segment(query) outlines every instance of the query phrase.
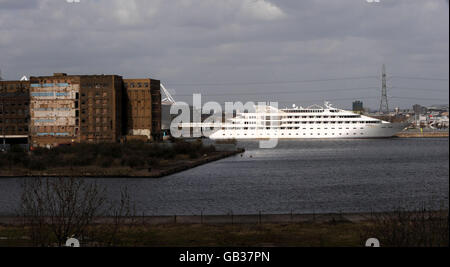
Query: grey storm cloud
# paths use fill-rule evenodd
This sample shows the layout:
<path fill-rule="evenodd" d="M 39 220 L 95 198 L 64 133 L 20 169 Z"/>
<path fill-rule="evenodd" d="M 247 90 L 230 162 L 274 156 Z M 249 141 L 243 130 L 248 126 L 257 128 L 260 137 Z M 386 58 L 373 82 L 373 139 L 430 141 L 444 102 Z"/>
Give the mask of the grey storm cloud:
<path fill-rule="evenodd" d="M 115 73 L 130 77 L 150 76 L 159 79 L 174 91 L 176 99 L 188 101 L 193 92 L 204 93 L 204 100 L 279 101 L 283 103 L 312 104 L 328 99 L 340 106 L 348 107 L 353 99 L 361 99 L 369 106 L 376 107 L 379 100 L 380 70 L 383 63 L 387 66 L 392 105 L 407 107 L 414 103 L 431 104 L 448 103 L 448 92 L 449 60 L 449 19 L 448 0 L 382 0 L 378 3 L 369 3 L 365 0 L 328 1 L 324 0 L 170 0 L 82 0 L 78 3 L 69 3 L 65 0 L 0 0 L 0 65 L 4 78 L 15 79 L 25 75 L 45 75 L 55 72 L 87 74 L 94 73 Z M 402 77 L 433 77 L 441 79 L 423 80 L 397 78 Z M 367 77 L 359 79 L 327 80 L 342 77 Z M 300 82 L 314 79 L 317 82 Z"/>
<path fill-rule="evenodd" d="M 23 9 L 36 8 L 38 5 L 38 0 L 0 0 L 0 10 L 5 9 Z"/>

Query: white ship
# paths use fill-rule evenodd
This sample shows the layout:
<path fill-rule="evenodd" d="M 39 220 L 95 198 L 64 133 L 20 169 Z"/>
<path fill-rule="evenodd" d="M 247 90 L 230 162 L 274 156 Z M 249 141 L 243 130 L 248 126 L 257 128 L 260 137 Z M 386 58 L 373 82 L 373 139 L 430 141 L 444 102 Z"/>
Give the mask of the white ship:
<path fill-rule="evenodd" d="M 256 106 L 254 113 L 239 113 L 234 117 L 225 122 L 220 124 L 220 129 L 209 136 L 212 139 L 268 139 L 272 138 L 283 139 L 309 139 L 313 138 L 318 139 L 357 138 L 380 138 L 391 137 L 405 128 L 409 123 L 392 123 L 374 118 L 354 113 L 350 111 L 334 108 L 326 101 L 324 106 L 315 105 L 305 108 L 292 106 L 292 108 L 279 109 L 269 106 Z"/>

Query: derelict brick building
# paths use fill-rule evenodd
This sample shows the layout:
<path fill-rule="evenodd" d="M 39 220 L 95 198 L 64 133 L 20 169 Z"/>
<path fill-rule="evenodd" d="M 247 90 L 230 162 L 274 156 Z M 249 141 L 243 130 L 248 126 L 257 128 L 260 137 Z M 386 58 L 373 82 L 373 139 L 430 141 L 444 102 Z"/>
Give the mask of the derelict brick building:
<path fill-rule="evenodd" d="M 81 141 L 98 143 L 105 142 L 119 142 L 123 133 L 123 82 L 121 76 L 113 75 L 85 75 L 81 76 L 80 99 L 80 123 Z"/>
<path fill-rule="evenodd" d="M 125 97 L 126 97 L 125 103 L 126 111 L 126 134 L 129 136 L 144 136 L 148 139 L 157 140 L 161 140 L 161 103 L 160 80 L 148 79 L 124 79 L 124 87 L 126 91 Z"/>
<path fill-rule="evenodd" d="M 68 75 L 64 73 L 56 73 L 52 76 L 30 77 L 30 111 L 31 115 L 30 130 L 31 144 L 35 146 L 53 146 L 78 142 L 118 142 L 122 135 L 122 77 L 115 75 Z"/>
<path fill-rule="evenodd" d="M 52 76 L 46 76 L 30 77 L 30 81 L 0 81 L 0 134 L 29 137 L 31 145 L 52 147 L 57 145 L 84 142 L 92 143 L 111 142 L 118 142 L 130 137 L 138 136 L 145 140 L 161 140 L 161 104 L 160 81 L 152 79 L 129 79 L 123 80 L 121 76 L 115 75 L 68 75 L 64 73 L 56 73 Z"/>
<path fill-rule="evenodd" d="M 29 134 L 28 130 L 29 118 L 29 104 L 30 100 L 29 93 L 29 89 L 30 83 L 27 81 L 0 81 L 0 143 L 14 143 L 19 142 L 23 143 L 27 141 Z"/>

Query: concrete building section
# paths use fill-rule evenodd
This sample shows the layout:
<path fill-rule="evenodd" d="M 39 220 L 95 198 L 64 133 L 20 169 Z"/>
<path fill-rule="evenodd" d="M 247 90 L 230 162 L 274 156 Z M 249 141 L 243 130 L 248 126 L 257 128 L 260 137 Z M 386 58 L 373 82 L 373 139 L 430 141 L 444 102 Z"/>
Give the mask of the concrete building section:
<path fill-rule="evenodd" d="M 30 116 L 29 112 L 30 96 L 29 98 L 30 83 L 27 81 L 0 81 L 0 145 L 2 144 L 27 143 L 29 131 L 28 125 Z"/>
<path fill-rule="evenodd" d="M 144 136 L 149 140 L 160 140 L 161 136 L 161 104 L 160 81 L 147 78 L 145 79 L 124 79 L 124 85 L 126 93 L 125 107 L 127 108 L 126 112 L 126 132 L 127 136 Z"/>

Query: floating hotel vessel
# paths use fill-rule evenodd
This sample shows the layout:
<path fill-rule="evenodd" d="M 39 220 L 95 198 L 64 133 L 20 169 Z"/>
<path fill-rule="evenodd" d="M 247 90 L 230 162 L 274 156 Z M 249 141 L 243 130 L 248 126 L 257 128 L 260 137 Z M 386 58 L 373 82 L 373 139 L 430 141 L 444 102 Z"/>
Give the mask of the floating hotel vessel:
<path fill-rule="evenodd" d="M 269 106 L 255 106 L 255 113 L 238 113 L 236 116 L 221 124 L 221 129 L 210 135 L 209 138 L 214 139 L 263 139 L 276 138 L 281 139 L 340 138 L 376 138 L 391 137 L 406 127 L 409 123 L 393 123 L 362 115 L 356 114 L 350 111 L 334 108 L 326 101 L 324 107 L 317 105 L 310 106 L 306 108 L 298 107 L 279 109 Z"/>

